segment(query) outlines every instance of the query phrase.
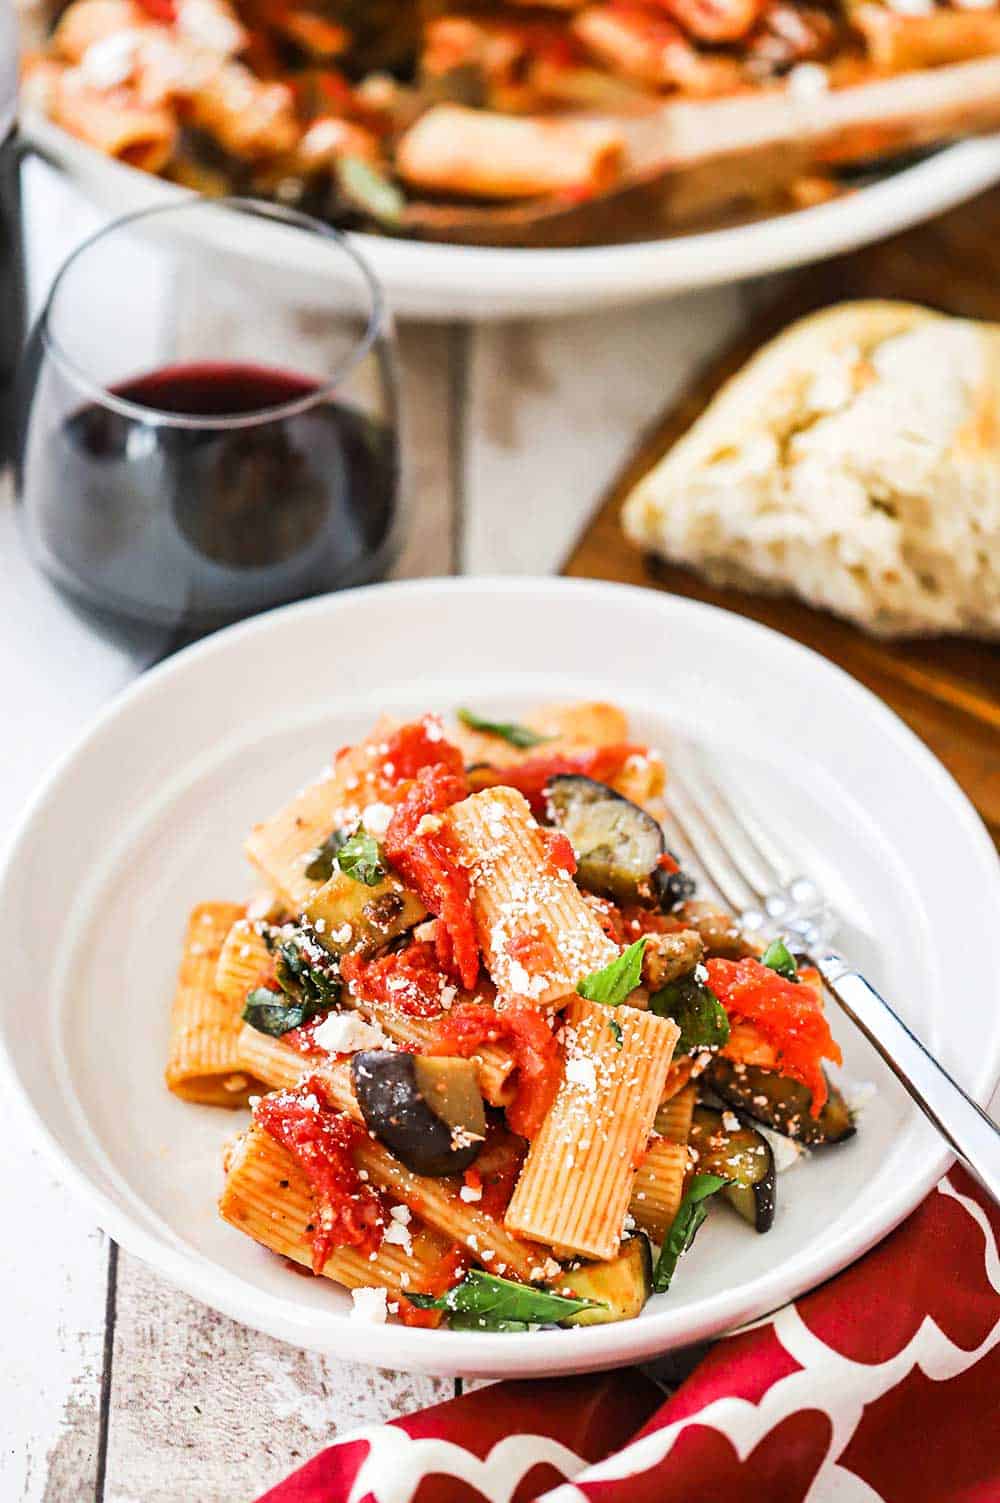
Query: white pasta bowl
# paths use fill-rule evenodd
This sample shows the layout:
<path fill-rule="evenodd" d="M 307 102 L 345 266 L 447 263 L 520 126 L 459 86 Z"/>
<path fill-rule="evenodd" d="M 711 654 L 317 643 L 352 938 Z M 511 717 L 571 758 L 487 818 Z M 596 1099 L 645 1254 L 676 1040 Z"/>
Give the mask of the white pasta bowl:
<path fill-rule="evenodd" d="M 565 249 L 506 249 L 457 246 L 367 234 L 352 237 L 383 286 L 393 310 L 400 316 L 419 318 L 459 317 L 485 319 L 551 316 L 640 302 L 802 265 L 877 241 L 946 211 L 1000 180 L 1000 137 L 960 142 L 826 204 L 744 225 L 628 244 Z M 22 122 L 28 138 L 48 158 L 65 169 L 97 206 L 112 216 L 182 197 L 186 190 L 105 156 L 28 109 Z M 275 240 L 240 221 L 224 249 L 260 262 L 274 256 Z M 308 243 L 300 250 L 283 248 L 279 271 L 301 277 L 328 274 L 328 259 L 312 255 Z"/>
<path fill-rule="evenodd" d="M 244 897 L 252 885 L 240 848 L 248 825 L 282 805 L 343 744 L 366 730 L 381 710 L 408 712 L 466 704 L 511 713 L 544 699 L 611 698 L 631 711 L 637 736 L 665 746 L 677 731 L 710 745 L 736 799 L 748 797 L 842 909 L 869 974 L 980 1103 L 988 1100 L 1000 1071 L 1000 869 L 989 838 L 961 791 L 915 736 L 871 694 L 819 656 L 769 630 L 705 605 L 644 591 L 587 582 L 469 579 L 385 585 L 298 604 L 220 633 L 153 670 L 111 705 L 58 767 L 29 808 L 0 874 L 0 1071 L 6 1100 L 19 1095 L 58 1172 L 88 1197 L 96 1220 L 116 1239 L 182 1288 L 222 1312 L 288 1341 L 355 1359 L 434 1373 L 529 1375 L 590 1370 L 639 1360 L 763 1315 L 836 1271 L 881 1239 L 926 1193 L 949 1162 L 945 1147 L 843 1017 L 832 1018 L 850 1078 L 877 1086 L 851 1142 L 812 1157 L 781 1178 L 775 1228 L 759 1237 L 724 1206 L 715 1209 L 665 1295 L 655 1297 L 638 1319 L 618 1325 L 517 1334 L 467 1333 L 362 1324 L 349 1317 L 350 1299 L 329 1281 L 304 1279 L 216 1216 L 223 1144 L 244 1116 L 179 1102 L 163 1086 L 170 1001 L 186 913 L 199 899 Z"/>

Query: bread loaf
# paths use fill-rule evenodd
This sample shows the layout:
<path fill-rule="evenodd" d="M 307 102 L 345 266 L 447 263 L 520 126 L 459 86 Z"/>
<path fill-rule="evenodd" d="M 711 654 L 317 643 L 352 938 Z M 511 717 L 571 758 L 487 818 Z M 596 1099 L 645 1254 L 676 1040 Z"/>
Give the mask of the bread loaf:
<path fill-rule="evenodd" d="M 911 304 L 873 301 L 841 304 L 797 322 L 762 350 L 720 391 L 701 417 L 627 498 L 622 519 L 630 539 L 673 561 L 693 566 L 718 583 L 796 594 L 880 634 L 911 635 L 944 632 L 1000 636 L 1000 326 L 944 316 Z"/>

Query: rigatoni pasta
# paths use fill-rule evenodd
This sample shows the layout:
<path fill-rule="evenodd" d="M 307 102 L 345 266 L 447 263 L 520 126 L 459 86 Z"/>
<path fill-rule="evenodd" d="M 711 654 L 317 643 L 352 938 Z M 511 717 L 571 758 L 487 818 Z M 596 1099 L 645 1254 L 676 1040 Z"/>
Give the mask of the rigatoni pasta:
<path fill-rule="evenodd" d="M 218 963 L 226 939 L 244 911 L 239 905 L 221 902 L 199 904 L 190 914 L 172 1008 L 166 1082 L 171 1092 L 189 1101 L 236 1108 L 243 1105 L 259 1083 L 246 1072 L 240 1060 L 238 1042 L 241 1026 L 239 1011 L 242 1004 L 219 992 L 216 982 Z"/>
<path fill-rule="evenodd" d="M 651 1130 L 679 1032 L 672 1021 L 630 1007 L 619 1007 L 613 1020 L 603 1005 L 576 997 L 566 1010 L 564 1029 L 565 1071 L 562 1085 L 539 1135 L 533 1142 L 504 1221 L 511 1230 L 553 1246 L 558 1252 L 608 1260 L 618 1247 L 637 1165 Z"/>
<path fill-rule="evenodd" d="M 652 749 L 632 742 L 623 713 L 598 703 L 539 709 L 527 724 L 465 712 L 453 740 L 436 717 L 378 724 L 369 738 L 339 752 L 328 774 L 251 832 L 247 852 L 268 888 L 252 905 L 201 903 L 189 921 L 173 1008 L 167 1084 L 190 1101 L 251 1108 L 252 1122 L 226 1154 L 222 1218 L 267 1247 L 353 1290 L 356 1317 L 502 1331 L 633 1318 L 653 1292 L 665 1290 L 685 1232 L 685 1197 L 717 1193 L 763 1232 L 774 1215 L 774 1162 L 769 1142 L 750 1125 L 754 1116 L 813 1143 L 849 1137 L 853 1122 L 821 1066 L 839 1055 L 825 1022 L 817 974 L 776 944 L 761 953 L 719 912 L 697 902 L 644 795 L 662 783 L 664 765 Z"/>
<path fill-rule="evenodd" d="M 521 998 L 541 1008 L 573 993 L 579 980 L 613 960 L 615 948 L 565 869 L 556 865 L 525 798 L 517 790 L 500 786 L 488 789 L 453 806 L 444 817 L 456 840 L 462 865 L 469 871 L 476 928 L 484 960 L 501 998 Z"/>

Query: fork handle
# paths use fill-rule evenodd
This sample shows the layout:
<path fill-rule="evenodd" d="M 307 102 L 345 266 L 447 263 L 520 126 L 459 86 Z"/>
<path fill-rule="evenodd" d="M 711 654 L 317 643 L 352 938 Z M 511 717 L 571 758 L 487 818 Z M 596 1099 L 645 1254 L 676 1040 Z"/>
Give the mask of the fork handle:
<path fill-rule="evenodd" d="M 813 957 L 831 993 L 896 1075 L 902 1084 L 970 1171 L 1000 1204 L 1000 1130 L 941 1066 L 872 985 L 840 955 L 827 950 Z"/>

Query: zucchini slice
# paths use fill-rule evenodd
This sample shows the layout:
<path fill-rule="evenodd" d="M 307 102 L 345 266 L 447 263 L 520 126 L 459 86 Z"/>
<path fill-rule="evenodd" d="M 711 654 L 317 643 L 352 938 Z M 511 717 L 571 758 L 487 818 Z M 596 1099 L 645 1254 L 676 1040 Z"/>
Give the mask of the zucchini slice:
<path fill-rule="evenodd" d="M 482 1147 L 486 1131 L 485 1111 L 473 1061 L 451 1057 L 423 1057 L 401 1051 L 373 1050 L 356 1052 L 351 1061 L 352 1083 L 367 1128 L 413 1172 L 430 1176 L 441 1176 L 460 1172 L 472 1163 Z"/>
<path fill-rule="evenodd" d="M 688 1145 L 697 1152 L 697 1170 L 703 1172 L 717 1174 L 732 1182 L 719 1192 L 758 1233 L 768 1232 L 773 1224 L 775 1209 L 776 1174 L 771 1147 L 762 1136 L 744 1123 L 734 1130 L 727 1129 L 721 1112 L 700 1105 L 694 1111 Z"/>
<path fill-rule="evenodd" d="M 658 863 L 666 851 L 664 835 L 659 823 L 645 810 L 605 784 L 580 774 L 558 774 L 551 779 L 546 790 L 549 818 L 568 836 L 578 860 L 577 878 L 581 886 L 596 895 L 622 903 L 662 907 L 665 911 L 690 896 L 694 885 L 681 872 L 666 873 Z"/>
<path fill-rule="evenodd" d="M 811 1116 L 811 1092 L 799 1082 L 774 1070 L 752 1065 L 740 1065 L 717 1054 L 706 1071 L 704 1079 L 724 1102 L 774 1130 L 809 1146 L 819 1146 L 841 1142 L 853 1135 L 856 1129 L 852 1115 L 840 1091 L 827 1077 L 828 1098 L 818 1117 Z"/>
<path fill-rule="evenodd" d="M 653 1260 L 649 1241 L 643 1233 L 635 1233 L 624 1241 L 617 1257 L 608 1261 L 588 1263 L 562 1274 L 552 1285 L 557 1292 L 597 1302 L 602 1308 L 586 1310 L 565 1320 L 561 1324 L 582 1326 L 616 1322 L 636 1318 L 652 1293 Z"/>

